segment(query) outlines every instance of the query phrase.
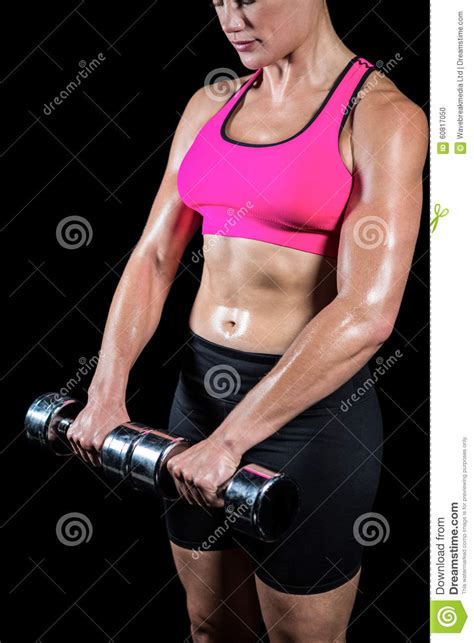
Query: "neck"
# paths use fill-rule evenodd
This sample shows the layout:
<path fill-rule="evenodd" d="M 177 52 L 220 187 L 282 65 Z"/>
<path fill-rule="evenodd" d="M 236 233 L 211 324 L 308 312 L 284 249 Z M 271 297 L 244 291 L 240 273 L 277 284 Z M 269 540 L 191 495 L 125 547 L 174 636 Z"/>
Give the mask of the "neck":
<path fill-rule="evenodd" d="M 354 55 L 344 44 L 335 31 L 333 26 L 325 2 L 321 9 L 317 11 L 308 36 L 297 48 L 286 56 L 266 66 L 261 76 L 261 80 L 265 77 L 270 92 L 276 100 L 282 100 L 300 83 L 322 86 L 328 84 L 335 76 Z"/>

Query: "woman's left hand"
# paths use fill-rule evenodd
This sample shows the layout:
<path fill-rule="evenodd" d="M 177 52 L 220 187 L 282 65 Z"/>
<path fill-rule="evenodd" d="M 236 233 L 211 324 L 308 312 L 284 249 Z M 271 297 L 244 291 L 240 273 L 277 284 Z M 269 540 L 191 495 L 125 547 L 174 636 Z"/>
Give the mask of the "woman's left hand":
<path fill-rule="evenodd" d="M 178 492 L 191 504 L 196 504 L 203 506 L 224 507 L 224 501 L 222 497 L 217 495 L 218 489 L 234 475 L 240 463 L 240 458 L 231 452 L 224 446 L 208 439 L 204 439 L 168 460 L 167 467 L 174 479 Z"/>

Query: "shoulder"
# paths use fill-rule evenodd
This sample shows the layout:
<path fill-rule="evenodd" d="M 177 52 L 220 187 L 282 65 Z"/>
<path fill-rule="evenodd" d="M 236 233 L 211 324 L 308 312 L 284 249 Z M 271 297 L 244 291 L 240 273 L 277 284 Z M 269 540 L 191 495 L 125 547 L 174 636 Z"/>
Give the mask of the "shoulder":
<path fill-rule="evenodd" d="M 194 92 L 187 103 L 186 110 L 187 116 L 191 117 L 199 128 L 216 113 L 242 86 L 250 78 L 252 74 L 241 77 L 226 77 L 218 78 L 215 82 L 204 85 Z"/>
<path fill-rule="evenodd" d="M 359 137 L 361 144 L 366 144 L 368 148 L 380 150 L 386 146 L 388 150 L 398 148 L 399 152 L 419 152 L 424 158 L 428 142 L 428 119 L 423 109 L 403 93 L 392 80 L 378 70 L 369 75 L 358 93 L 357 106 L 354 112 L 352 126 L 355 146 Z"/>
<path fill-rule="evenodd" d="M 209 120 L 252 75 L 248 75 L 240 78 L 232 77 L 218 79 L 214 82 L 202 86 L 191 95 L 180 118 L 174 134 L 169 156 L 169 166 L 177 172 L 183 159 L 196 137 L 199 131 Z"/>
<path fill-rule="evenodd" d="M 213 83 L 205 84 L 194 92 L 189 99 L 181 116 L 173 139 L 172 154 L 178 164 L 193 142 L 200 129 L 215 115 L 241 86 L 250 78 L 251 74 L 243 77 L 237 78 L 231 76 L 227 78 L 220 78 Z"/>

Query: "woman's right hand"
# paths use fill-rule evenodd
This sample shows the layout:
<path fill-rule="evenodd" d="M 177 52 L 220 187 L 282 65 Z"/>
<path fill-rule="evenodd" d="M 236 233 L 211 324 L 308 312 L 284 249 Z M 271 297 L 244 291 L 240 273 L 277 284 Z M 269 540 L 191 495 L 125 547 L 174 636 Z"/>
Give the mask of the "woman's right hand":
<path fill-rule="evenodd" d="M 85 461 L 90 463 L 97 467 L 101 466 L 100 450 L 107 435 L 119 425 L 131 420 L 124 405 L 111 400 L 94 398 L 89 400 L 87 404 L 78 415 L 66 433 L 66 437 L 70 441 L 73 451 Z"/>

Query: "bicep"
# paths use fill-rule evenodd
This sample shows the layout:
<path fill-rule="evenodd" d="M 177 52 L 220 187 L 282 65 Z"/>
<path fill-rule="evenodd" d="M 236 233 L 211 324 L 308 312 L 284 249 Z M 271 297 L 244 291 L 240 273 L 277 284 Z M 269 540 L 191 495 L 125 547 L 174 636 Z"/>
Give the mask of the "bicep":
<path fill-rule="evenodd" d="M 180 165 L 202 124 L 203 114 L 202 106 L 205 99 L 202 90 L 198 90 L 188 102 L 179 122 L 172 139 L 166 167 L 160 184 L 154 199 L 143 231 L 138 244 L 138 251 L 150 252 L 164 259 L 172 258 L 175 262 L 179 260 L 189 242 L 201 224 L 203 217 L 184 203 L 178 191 L 177 178 Z"/>
<path fill-rule="evenodd" d="M 353 132 L 353 148 L 355 167 L 353 188 L 346 210 L 341 230 L 337 268 L 338 296 L 349 298 L 352 304 L 363 307 L 379 318 L 381 324 L 391 328 L 398 313 L 412 261 L 420 224 L 422 200 L 422 172 L 427 152 L 427 123 L 423 111 L 403 96 L 393 101 L 374 101 L 362 108 L 364 101 L 358 106 L 359 112 L 354 119 Z"/>

